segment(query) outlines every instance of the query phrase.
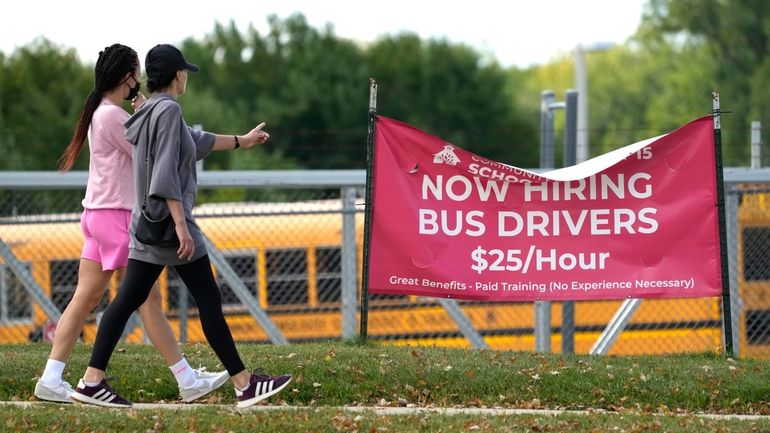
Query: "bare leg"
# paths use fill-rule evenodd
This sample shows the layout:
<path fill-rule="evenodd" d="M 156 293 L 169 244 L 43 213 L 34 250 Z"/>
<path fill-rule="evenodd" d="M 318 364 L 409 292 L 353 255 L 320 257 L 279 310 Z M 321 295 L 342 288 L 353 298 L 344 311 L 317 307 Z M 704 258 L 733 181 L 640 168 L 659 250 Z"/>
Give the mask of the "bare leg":
<path fill-rule="evenodd" d="M 140 314 L 146 331 L 152 343 L 162 355 L 167 365 L 171 366 L 182 360 L 182 354 L 172 329 L 162 309 L 161 302 L 161 295 L 157 284 L 155 284 L 144 304 L 139 308 Z"/>
<path fill-rule="evenodd" d="M 49 358 L 63 362 L 66 362 L 70 356 L 75 345 L 81 333 L 86 319 L 99 303 L 103 296 L 105 287 L 112 276 L 113 271 L 103 271 L 100 263 L 81 258 L 79 269 L 77 286 L 72 299 L 65 309 L 57 325 L 51 352 Z"/>
<path fill-rule="evenodd" d="M 231 377 L 233 384 L 239 389 L 244 389 L 248 385 L 251 374 L 248 370 L 244 370 Z"/>
<path fill-rule="evenodd" d="M 102 370 L 88 366 L 82 380 L 87 383 L 98 383 L 102 381 L 106 376 L 105 372 Z"/>

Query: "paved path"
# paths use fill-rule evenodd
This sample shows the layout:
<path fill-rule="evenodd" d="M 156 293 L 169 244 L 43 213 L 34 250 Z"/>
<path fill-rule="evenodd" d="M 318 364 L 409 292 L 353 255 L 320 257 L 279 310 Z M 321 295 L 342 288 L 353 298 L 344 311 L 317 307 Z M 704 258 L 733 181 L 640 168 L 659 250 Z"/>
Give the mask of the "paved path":
<path fill-rule="evenodd" d="M 381 415 L 410 415 L 435 413 L 436 414 L 453 415 L 466 414 L 492 416 L 509 415 L 526 415 L 557 416 L 562 414 L 583 415 L 589 415 L 598 413 L 607 414 L 621 414 L 617 412 L 610 412 L 602 410 L 561 410 L 539 409 L 489 408 L 448 408 L 426 407 L 396 407 L 374 406 L 353 406 L 331 407 L 321 406 L 257 405 L 244 410 L 251 411 L 277 411 L 300 410 L 333 409 L 339 409 L 351 412 L 371 412 Z M 202 408 L 215 407 L 240 411 L 233 405 L 204 404 L 162 403 L 134 403 L 132 408 L 140 410 L 146 409 L 159 410 L 190 410 Z M 770 415 L 726 414 L 692 413 L 687 415 L 705 418 L 716 419 L 765 420 L 770 420 Z M 36 401 L 6 401 L 0 402 L 0 406 L 33 407 L 52 404 Z M 664 414 L 670 417 L 674 414 Z"/>

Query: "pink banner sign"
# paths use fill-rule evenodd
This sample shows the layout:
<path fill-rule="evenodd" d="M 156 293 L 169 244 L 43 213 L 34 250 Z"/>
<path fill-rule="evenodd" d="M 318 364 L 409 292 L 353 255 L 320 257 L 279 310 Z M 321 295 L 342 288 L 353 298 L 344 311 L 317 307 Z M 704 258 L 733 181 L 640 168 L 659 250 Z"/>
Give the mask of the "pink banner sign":
<path fill-rule="evenodd" d="M 716 170 L 712 118 L 699 118 L 666 135 L 635 143 L 569 168 L 537 173 L 478 156 L 404 123 L 378 115 L 376 122 L 372 192 L 372 221 L 370 232 L 369 292 L 381 294 L 402 294 L 491 301 L 573 300 L 720 296 L 721 276 Z"/>

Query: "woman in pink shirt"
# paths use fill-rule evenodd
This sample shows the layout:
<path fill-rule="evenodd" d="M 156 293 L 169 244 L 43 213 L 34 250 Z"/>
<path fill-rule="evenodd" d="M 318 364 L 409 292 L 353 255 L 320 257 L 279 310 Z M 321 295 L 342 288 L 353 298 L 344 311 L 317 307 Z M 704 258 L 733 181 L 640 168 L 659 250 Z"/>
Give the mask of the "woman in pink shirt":
<path fill-rule="evenodd" d="M 121 277 L 128 261 L 129 230 L 135 195 L 131 146 L 125 137 L 124 123 L 131 116 L 120 106 L 124 100 L 131 100 L 135 110 L 146 100 L 139 92 L 140 65 L 137 53 L 129 47 L 115 43 L 101 51 L 95 66 L 95 85 L 85 102 L 71 141 L 60 159 L 60 172 L 67 172 L 72 168 L 88 137 L 90 151 L 88 184 L 83 202 L 84 211 L 81 217 L 81 227 L 85 240 L 79 267 L 77 288 L 57 325 L 51 352 L 43 374 L 36 384 L 34 394 L 38 399 L 60 402 L 71 402 L 72 386 L 62 378 L 63 370 L 88 316 L 102 299 L 106 286 L 115 272 Z M 160 293 L 156 285 L 147 300 L 140 308 L 140 314 L 149 338 L 162 355 L 177 379 L 182 399 L 188 402 L 199 398 L 224 384 L 229 377 L 228 372 L 213 373 L 192 369 L 181 352 L 171 328 L 162 310 Z"/>

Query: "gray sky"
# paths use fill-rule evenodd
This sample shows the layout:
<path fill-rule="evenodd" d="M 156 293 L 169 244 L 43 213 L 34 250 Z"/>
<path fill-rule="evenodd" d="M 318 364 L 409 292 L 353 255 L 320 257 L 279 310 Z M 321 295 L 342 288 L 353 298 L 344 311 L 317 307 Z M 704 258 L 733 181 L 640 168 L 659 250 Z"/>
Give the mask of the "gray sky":
<path fill-rule="evenodd" d="M 471 2 L 424 0 L 391 0 L 379 2 L 343 0 L 217 0 L 204 2 L 192 0 L 133 0 L 124 2 L 81 0 L 27 0 L 13 3 L 0 16 L 0 50 L 9 55 L 16 47 L 28 44 L 38 36 L 43 36 L 60 45 L 75 48 L 83 61 L 93 62 L 101 49 L 117 41 L 136 49 L 142 60 L 148 49 L 158 43 L 177 43 L 188 37 L 200 38 L 212 31 L 216 22 L 228 24 L 232 19 L 242 32 L 251 24 L 263 35 L 268 28 L 267 16 L 271 14 L 284 18 L 295 12 L 302 12 L 311 26 L 319 28 L 331 22 L 337 36 L 365 43 L 387 34 L 413 30 L 423 38 L 444 37 L 452 42 L 468 44 L 486 55 L 495 57 L 502 65 L 524 67 L 547 62 L 557 56 L 569 53 L 578 44 L 588 45 L 607 42 L 621 43 L 634 33 L 640 21 L 644 0 L 476 0 Z"/>

